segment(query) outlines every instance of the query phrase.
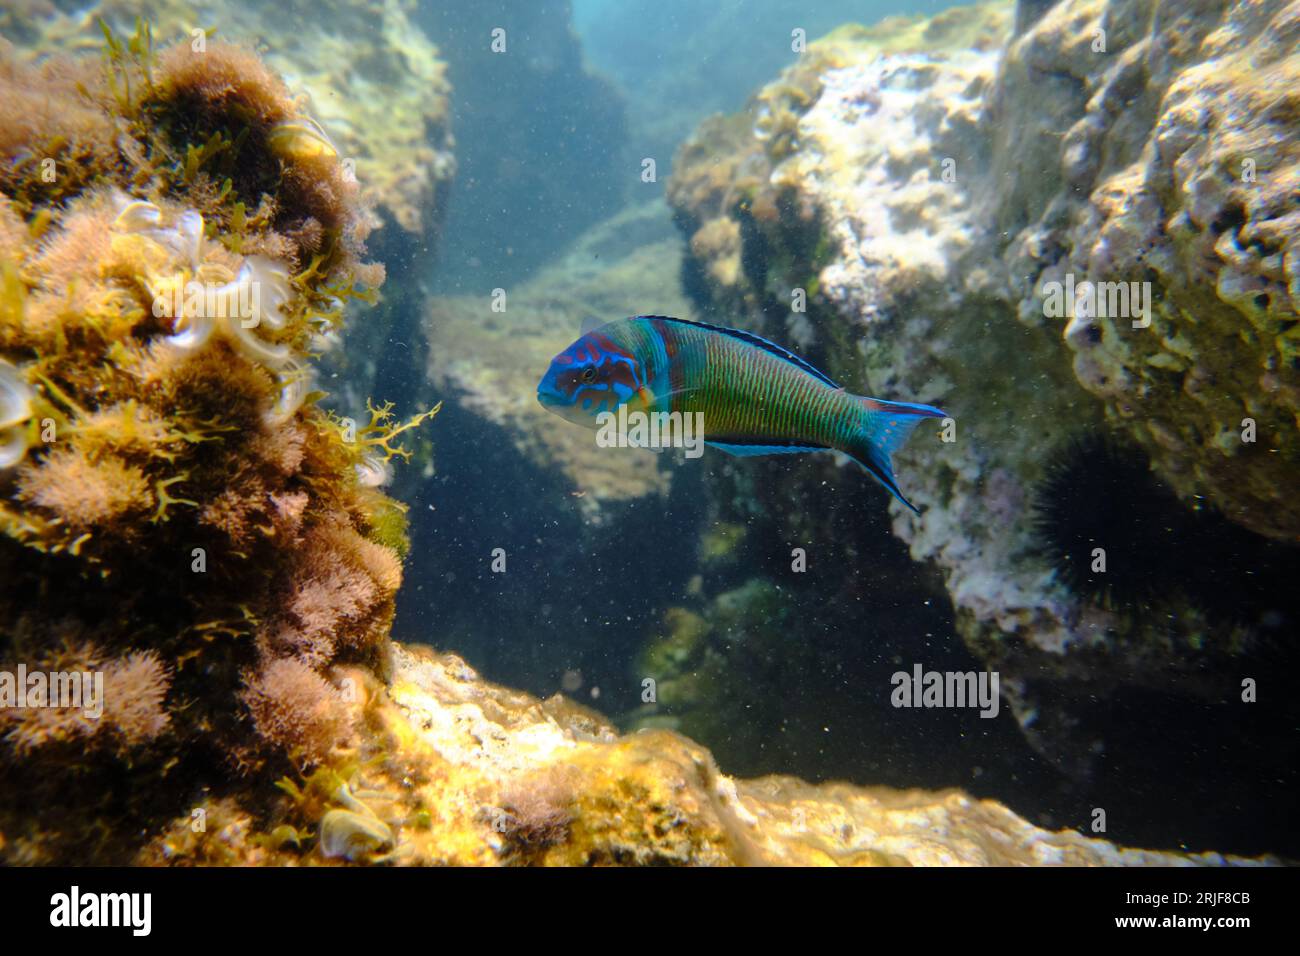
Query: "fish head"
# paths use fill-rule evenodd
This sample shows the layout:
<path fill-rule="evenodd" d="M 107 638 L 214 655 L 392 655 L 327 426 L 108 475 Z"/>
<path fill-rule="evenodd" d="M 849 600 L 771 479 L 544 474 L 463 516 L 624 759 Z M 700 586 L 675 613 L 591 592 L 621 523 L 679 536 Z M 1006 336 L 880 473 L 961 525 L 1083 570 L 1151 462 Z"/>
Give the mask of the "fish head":
<path fill-rule="evenodd" d="M 598 416 L 603 412 L 616 412 L 618 408 L 642 396 L 645 379 L 642 363 L 636 356 L 599 330 L 584 335 L 554 357 L 538 386 L 538 398 L 543 407 L 571 422 L 593 428 L 599 426 Z"/>

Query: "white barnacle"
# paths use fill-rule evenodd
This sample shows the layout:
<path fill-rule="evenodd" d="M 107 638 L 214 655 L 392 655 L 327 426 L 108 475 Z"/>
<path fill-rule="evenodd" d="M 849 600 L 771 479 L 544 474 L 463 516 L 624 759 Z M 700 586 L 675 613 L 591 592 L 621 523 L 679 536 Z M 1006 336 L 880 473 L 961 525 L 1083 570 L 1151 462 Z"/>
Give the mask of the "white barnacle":
<path fill-rule="evenodd" d="M 247 257 L 234 276 L 219 284 L 205 283 L 193 278 L 180 286 L 172 282 L 175 331 L 164 340 L 172 346 L 189 352 L 205 346 L 214 332 L 220 331 L 248 357 L 272 369 L 282 368 L 292 359 L 289 345 L 269 342 L 257 332 L 261 327 L 273 332 L 283 331 L 288 321 L 281 308 L 289 301 L 291 290 L 288 274 L 277 262 L 257 256 Z"/>
<path fill-rule="evenodd" d="M 286 319 L 282 311 L 283 306 L 289 301 L 292 291 L 289 273 L 282 265 L 274 260 L 259 256 L 249 256 L 245 261 L 245 265 L 251 269 L 252 281 L 258 282 L 262 288 L 259 298 L 261 312 L 257 322 L 274 331 L 280 331 L 285 327 Z"/>
<path fill-rule="evenodd" d="M 202 215 L 196 210 L 186 209 L 177 216 L 174 225 L 163 226 L 163 212 L 156 204 L 143 200 L 132 199 L 124 194 L 119 194 L 115 201 L 119 211 L 112 227 L 115 232 L 143 236 L 155 242 L 192 269 L 197 269 L 203 258 L 204 231 L 205 227 Z"/>
<path fill-rule="evenodd" d="M 314 159 L 335 159 L 339 154 L 338 149 L 320 124 L 310 117 L 304 115 L 277 124 L 269 133 L 267 141 L 273 153 L 285 160 L 298 161 Z"/>
<path fill-rule="evenodd" d="M 4 359 L 0 359 L 0 470 L 11 467 L 24 459 L 29 443 L 26 424 L 32 416 L 32 392 L 18 370 Z"/>
<path fill-rule="evenodd" d="M 196 270 L 203 259 L 204 223 L 202 215 L 194 210 L 187 210 L 178 217 L 175 229 L 175 250 Z"/>
<path fill-rule="evenodd" d="M 334 316 L 342 313 L 344 306 L 342 302 L 334 297 L 328 297 L 325 302 L 326 313 L 310 315 L 308 320 L 311 330 L 308 345 L 309 351 L 318 354 L 323 354 L 331 352 L 342 347 L 343 340 L 336 326 Z"/>
<path fill-rule="evenodd" d="M 363 859 L 369 854 L 392 845 L 393 835 L 391 828 L 378 818 L 347 810 L 332 809 L 321 818 L 319 833 L 319 844 L 321 852 L 326 858 L 343 858 L 355 862 Z"/>
<path fill-rule="evenodd" d="M 191 313 L 177 316 L 176 321 L 177 332 L 164 338 L 167 344 L 183 351 L 194 351 L 205 345 L 213 333 L 214 324 L 209 317 Z"/>
<path fill-rule="evenodd" d="M 342 338 L 336 330 L 327 328 L 312 333 L 309 340 L 309 349 L 313 352 L 319 354 L 328 354 L 342 347 Z"/>

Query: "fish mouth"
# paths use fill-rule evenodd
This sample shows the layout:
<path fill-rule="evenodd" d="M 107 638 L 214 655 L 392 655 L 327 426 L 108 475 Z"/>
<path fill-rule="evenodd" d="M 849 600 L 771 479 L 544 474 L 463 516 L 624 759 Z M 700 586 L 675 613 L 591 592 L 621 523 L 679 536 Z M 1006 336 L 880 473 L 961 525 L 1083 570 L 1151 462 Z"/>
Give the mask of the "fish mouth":
<path fill-rule="evenodd" d="M 572 406 L 560 396 L 544 390 L 538 390 L 537 399 L 542 408 L 567 420 L 572 420 L 570 410 Z"/>
<path fill-rule="evenodd" d="M 538 391 L 538 403 L 548 412 L 572 424 L 594 427 L 594 421 L 588 413 L 562 396 L 557 395 L 543 391 Z"/>

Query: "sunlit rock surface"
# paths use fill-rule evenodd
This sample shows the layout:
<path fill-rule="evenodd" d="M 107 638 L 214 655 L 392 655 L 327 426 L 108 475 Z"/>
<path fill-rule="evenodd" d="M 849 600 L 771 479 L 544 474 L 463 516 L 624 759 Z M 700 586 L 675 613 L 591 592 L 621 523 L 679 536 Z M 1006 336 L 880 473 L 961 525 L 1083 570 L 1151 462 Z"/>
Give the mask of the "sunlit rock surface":
<path fill-rule="evenodd" d="M 1029 865 L 1217 865 L 1272 861 L 1127 849 L 1069 831 L 1050 832 L 1034 827 L 997 802 L 974 800 L 959 791 L 899 791 L 834 784 L 813 786 L 787 776 L 741 781 L 720 773 L 708 750 L 670 731 L 644 731 L 620 738 L 600 716 L 558 696 L 544 701 L 485 682 L 454 655 L 394 644 L 391 685 L 386 689 L 356 672 L 355 722 L 366 731 L 338 767 L 283 786 L 282 817 L 259 829 L 235 800 L 214 801 L 206 808 L 214 826 L 196 836 L 186 816 L 144 849 L 140 862 L 180 864 L 211 862 L 304 865 L 351 863 L 486 865 L 813 865 L 820 866 Z"/>

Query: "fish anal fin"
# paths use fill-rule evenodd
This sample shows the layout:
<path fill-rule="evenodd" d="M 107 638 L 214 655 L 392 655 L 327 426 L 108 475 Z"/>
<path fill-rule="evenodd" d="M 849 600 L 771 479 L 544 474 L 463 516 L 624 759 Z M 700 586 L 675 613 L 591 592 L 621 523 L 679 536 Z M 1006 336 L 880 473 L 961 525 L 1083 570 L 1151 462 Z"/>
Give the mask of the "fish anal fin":
<path fill-rule="evenodd" d="M 827 446 L 798 444 L 777 444 L 735 440 L 709 439 L 705 444 L 731 455 L 741 457 L 761 456 L 777 454 L 798 454 L 830 450 Z"/>

